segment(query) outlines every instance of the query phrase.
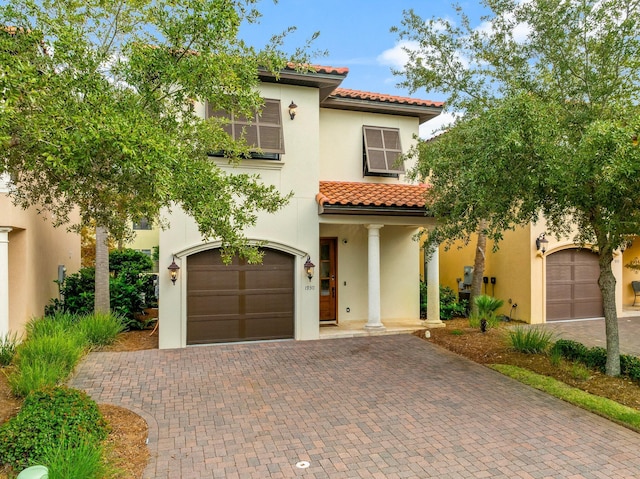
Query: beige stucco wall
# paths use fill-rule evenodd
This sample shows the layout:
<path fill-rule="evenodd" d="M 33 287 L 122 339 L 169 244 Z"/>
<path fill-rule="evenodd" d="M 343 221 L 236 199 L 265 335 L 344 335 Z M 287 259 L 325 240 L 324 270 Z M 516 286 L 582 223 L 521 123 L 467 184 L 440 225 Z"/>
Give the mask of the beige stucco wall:
<path fill-rule="evenodd" d="M 363 137 L 362 126 L 373 126 L 393 128 L 399 128 L 401 145 L 404 151 L 408 151 L 415 142 L 413 135 L 418 133 L 418 122 L 417 118 L 350 111 L 335 110 L 324 108 L 320 110 L 320 136 L 324 140 L 320 142 L 320 180 L 356 181 L 390 183 L 405 182 L 405 176 L 401 175 L 400 179 L 369 176 L 363 177 Z M 414 164 L 414 160 L 410 160 L 405 163 L 405 168 L 408 172 Z"/>
<path fill-rule="evenodd" d="M 640 270 L 624 267 L 624 265 L 631 263 L 636 263 L 640 264 L 640 239 L 636 238 L 630 247 L 625 250 L 622 257 L 623 268 L 622 281 L 622 302 L 623 306 L 631 306 L 634 302 L 634 293 L 630 283 L 633 281 L 640 281 Z M 640 305 L 640 296 L 636 302 L 636 306 Z"/>
<path fill-rule="evenodd" d="M 387 224 L 380 231 L 380 249 L 381 299 L 380 312 L 382 321 L 396 319 L 412 319 L 419 320 L 419 263 L 415 259 L 419 251 L 419 244 L 411 238 L 419 229 L 414 227 Z M 337 298 L 338 296 L 337 321 L 368 320 L 368 231 L 364 224 L 320 224 L 320 237 L 337 238 L 338 251 Z"/>
<path fill-rule="evenodd" d="M 12 205 L 10 199 L 4 194 L 0 194 L 0 209 L 3 213 L 1 221 L 3 225 L 14 229 L 8 234 L 9 266 L 9 326 L 11 331 L 22 333 L 26 321 L 35 316 L 41 316 L 44 312 L 44 308 L 51 298 L 58 296 L 58 286 L 53 282 L 58 276 L 58 265 L 65 265 L 68 275 L 77 272 L 80 267 L 80 235 L 68 232 L 65 227 L 54 228 L 48 215 L 38 215 L 34 208 L 25 211 Z M 73 216 L 72 221 L 78 221 L 78 216 Z"/>
<path fill-rule="evenodd" d="M 573 235 L 557 238 L 547 232 L 546 237 L 548 241 L 544 255 L 536 250 L 535 241 L 539 234 L 547 231 L 546 221 L 541 220 L 537 223 L 505 232 L 497 252 L 492 252 L 492 243 L 488 242 L 485 276 L 496 277 L 495 297 L 506 301 L 500 313 L 508 315 L 512 312 L 512 318 L 532 323 L 541 323 L 546 321 L 546 259 L 549 255 L 562 250 L 576 247 L 572 239 Z M 469 245 L 459 250 L 455 244 L 448 252 L 441 246 L 440 257 L 440 279 L 442 284 L 457 290 L 455 279 L 462 277 L 464 265 L 473 266 L 476 237 L 474 236 Z M 617 255 L 614 259 L 612 267 L 616 280 L 616 295 L 619 315 L 622 311 L 622 305 L 633 303 L 633 295 L 629 284 L 634 273 L 623 267 L 623 255 Z M 625 252 L 625 259 L 640 256 L 640 245 L 635 245 Z M 494 294 L 490 283 L 487 287 L 487 294 Z M 517 308 L 511 310 L 511 304 L 518 304 Z"/>
<path fill-rule="evenodd" d="M 268 246 L 288 252 L 295 256 L 295 339 L 315 339 L 319 336 L 318 313 L 318 292 L 317 275 L 310 283 L 304 274 L 303 265 L 308 253 L 314 261 L 318 257 L 319 243 L 319 230 L 315 198 L 319 177 L 319 136 L 315 132 L 319 132 L 318 89 L 276 84 L 263 84 L 261 88 L 262 95 L 266 98 L 281 100 L 283 124 L 286 152 L 279 161 L 246 160 L 237 167 L 228 166 L 224 159 L 218 162 L 222 169 L 231 173 L 236 172 L 258 174 L 264 183 L 276 186 L 282 193 L 293 192 L 293 196 L 287 206 L 274 214 L 260 214 L 256 225 L 243 233 L 248 238 L 267 242 Z M 175 208 L 169 217 L 169 227 L 160 233 L 160 342 L 160 348 L 184 347 L 186 343 L 186 304 L 183 300 L 186 296 L 186 266 L 188 254 L 218 245 L 214 240 L 205 245 L 201 238 L 194 220 L 186 215 L 180 208 Z M 161 274 L 171 262 L 173 254 L 179 255 L 176 261 L 181 267 L 179 279 L 175 286 L 170 282 L 168 274 Z M 290 120 L 287 108 L 292 99 L 299 106 L 295 120 Z"/>

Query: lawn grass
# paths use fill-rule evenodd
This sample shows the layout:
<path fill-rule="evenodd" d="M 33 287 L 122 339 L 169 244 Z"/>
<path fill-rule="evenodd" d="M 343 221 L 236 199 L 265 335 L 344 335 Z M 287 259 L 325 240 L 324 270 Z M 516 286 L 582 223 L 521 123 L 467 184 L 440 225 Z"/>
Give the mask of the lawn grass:
<path fill-rule="evenodd" d="M 488 366 L 503 374 L 558 398 L 637 431 L 640 432 L 640 411 L 628 407 L 608 399 L 596 396 L 565 384 L 553 378 L 541 375 L 519 367 L 508 365 L 495 364 Z"/>

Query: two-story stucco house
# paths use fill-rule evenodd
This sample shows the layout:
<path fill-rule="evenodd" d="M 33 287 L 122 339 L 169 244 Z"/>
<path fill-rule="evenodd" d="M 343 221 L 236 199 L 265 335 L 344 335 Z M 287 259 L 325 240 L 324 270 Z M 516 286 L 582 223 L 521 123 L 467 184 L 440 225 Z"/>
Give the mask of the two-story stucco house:
<path fill-rule="evenodd" d="M 364 328 L 371 331 L 384 329 L 385 320 L 404 319 L 419 325 L 420 251 L 413 235 L 433 224 L 424 207 L 424 185 L 411 184 L 404 174 L 412 166 L 397 159 L 413 145 L 420 125 L 441 113 L 441 103 L 339 88 L 349 71 L 345 68 L 317 67 L 315 73 L 300 73 L 288 68 L 276 79 L 268 73 L 261 74 L 260 92 L 265 100 L 264 111 L 249 125 L 230 117 L 229 134 L 236 134 L 244 127 L 248 137 L 262 152 L 232 168 L 224 158 L 211 157 L 223 170 L 259 174 L 263 182 L 277 186 L 282 193 L 294 192 L 290 202 L 278 213 L 261 215 L 256 226 L 244 232 L 249 239 L 264 243 L 264 263 L 251 266 L 236 258 L 231 265 L 224 265 L 218 252 L 219 242 L 203 242 L 194 220 L 177 208 L 165 215 L 170 226 L 160 233 L 160 348 L 175 348 L 207 343 L 289 338 L 300 340 L 318 339 L 322 325 L 365 319 Z M 437 306 L 437 253 L 429 270 L 435 272 L 430 304 Z M 180 269 L 174 285 L 167 274 L 162 274 L 174 259 Z M 206 103 L 199 105 L 201 115 L 227 115 L 210 109 Z M 315 267 L 311 276 L 308 266 L 311 262 Z"/>
<path fill-rule="evenodd" d="M 0 249 L 0 338 L 10 332 L 21 333 L 25 324 L 29 319 L 43 315 L 45 306 L 50 299 L 58 296 L 58 286 L 54 283 L 66 270 L 70 273 L 76 272 L 80 267 L 80 235 L 68 232 L 64 227 L 54 228 L 46 216 L 40 215 L 35 208 L 24 210 L 13 205 L 8 195 L 9 187 L 9 178 L 0 176 Z"/>

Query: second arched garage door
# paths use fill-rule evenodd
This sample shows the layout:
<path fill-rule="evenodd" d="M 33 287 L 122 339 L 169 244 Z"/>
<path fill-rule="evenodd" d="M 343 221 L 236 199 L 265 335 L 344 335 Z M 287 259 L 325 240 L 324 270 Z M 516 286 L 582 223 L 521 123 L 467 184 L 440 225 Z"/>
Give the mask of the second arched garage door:
<path fill-rule="evenodd" d="M 603 312 L 602 296 L 598 285 L 599 268 L 597 255 L 588 250 L 580 249 L 566 249 L 549 255 L 546 259 L 546 317 L 547 321 L 603 317 Z"/>
<path fill-rule="evenodd" d="M 230 265 L 224 265 L 218 248 L 190 255 L 187 259 L 187 345 L 226 342 L 294 338 L 294 256 L 271 249 L 264 249 L 264 259 L 262 264 L 249 264 L 236 257 Z"/>

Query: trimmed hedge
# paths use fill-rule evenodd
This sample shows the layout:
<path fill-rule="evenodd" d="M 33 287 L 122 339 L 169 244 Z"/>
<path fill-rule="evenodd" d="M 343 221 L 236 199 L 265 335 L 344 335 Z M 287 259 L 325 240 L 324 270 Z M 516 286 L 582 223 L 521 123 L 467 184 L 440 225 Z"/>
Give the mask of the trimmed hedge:
<path fill-rule="evenodd" d="M 572 361 L 577 361 L 592 369 L 605 372 L 607 353 L 606 349 L 601 347 L 595 347 L 589 348 L 578 342 L 564 339 L 559 339 L 553 346 L 552 351 L 558 352 L 565 358 Z M 640 358 L 633 356 L 620 354 L 621 375 L 629 378 L 640 383 Z"/>

